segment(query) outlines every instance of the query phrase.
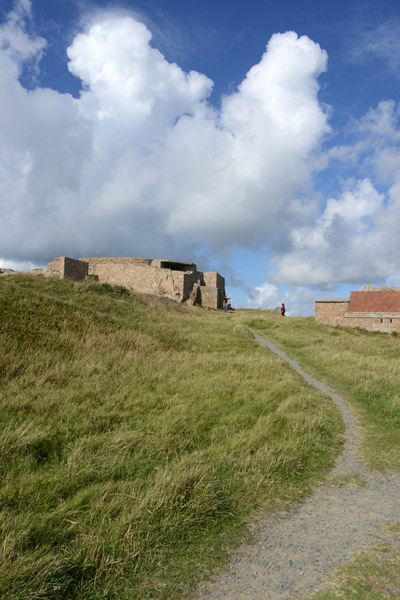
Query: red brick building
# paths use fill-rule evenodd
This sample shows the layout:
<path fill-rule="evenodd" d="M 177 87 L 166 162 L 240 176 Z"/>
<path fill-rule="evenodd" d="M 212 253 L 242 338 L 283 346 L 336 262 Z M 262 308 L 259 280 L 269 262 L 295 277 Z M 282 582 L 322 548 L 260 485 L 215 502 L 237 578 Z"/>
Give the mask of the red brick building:
<path fill-rule="evenodd" d="M 400 290 L 386 289 L 380 290 L 367 291 L 351 292 L 350 299 L 325 299 L 317 300 L 315 304 L 315 321 L 318 323 L 335 326 L 357 327 L 371 331 L 392 332 L 396 331 L 400 333 Z"/>

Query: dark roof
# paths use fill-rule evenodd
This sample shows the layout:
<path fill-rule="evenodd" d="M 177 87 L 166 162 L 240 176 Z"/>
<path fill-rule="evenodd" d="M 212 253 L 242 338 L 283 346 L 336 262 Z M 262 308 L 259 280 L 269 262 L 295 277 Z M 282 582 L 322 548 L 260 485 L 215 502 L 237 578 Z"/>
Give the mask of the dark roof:
<path fill-rule="evenodd" d="M 400 291 L 367 291 L 365 292 L 362 291 L 358 292 L 350 292 L 350 301 L 347 312 L 400 312 Z"/>

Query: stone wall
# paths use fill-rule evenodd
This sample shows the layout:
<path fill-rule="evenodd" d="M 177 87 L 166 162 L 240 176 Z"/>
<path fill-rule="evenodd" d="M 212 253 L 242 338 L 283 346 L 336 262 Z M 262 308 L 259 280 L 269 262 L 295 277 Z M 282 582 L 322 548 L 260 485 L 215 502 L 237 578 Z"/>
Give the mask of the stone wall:
<path fill-rule="evenodd" d="M 142 293 L 168 297 L 177 301 L 191 303 L 200 302 L 205 306 L 216 308 L 222 308 L 222 298 L 225 292 L 224 278 L 217 273 L 205 273 L 198 271 L 195 264 L 186 262 L 132 257 L 83 257 L 78 260 L 65 257 L 59 257 L 49 264 L 45 273 L 49 276 L 56 276 L 62 278 L 77 280 L 85 279 L 88 275 L 94 277 L 101 283 L 108 283 L 112 285 L 121 285 L 135 291 Z"/>
<path fill-rule="evenodd" d="M 53 276 L 74 281 L 80 281 L 85 280 L 88 274 L 88 263 L 68 257 L 62 256 L 57 258 L 52 262 L 47 265 L 46 276 Z"/>
<path fill-rule="evenodd" d="M 201 286 L 203 285 L 203 276 L 202 272 L 195 271 L 193 272 L 188 272 L 183 274 L 182 281 L 182 297 L 183 301 L 189 300 L 193 289 L 194 285 Z M 180 280 L 180 276 L 181 274 L 177 272 L 173 272 L 178 281 Z"/>
<path fill-rule="evenodd" d="M 220 290 L 222 299 L 225 295 L 225 280 L 219 273 L 215 272 L 203 272 L 204 285 L 208 287 L 212 287 L 216 288 Z"/>
<path fill-rule="evenodd" d="M 151 261 L 151 265 L 160 268 L 169 269 L 175 271 L 197 271 L 197 267 L 196 264 L 182 261 L 173 261 L 165 259 L 154 259 Z"/>
<path fill-rule="evenodd" d="M 120 266 L 128 264 L 140 265 L 145 266 L 150 266 L 152 262 L 152 259 L 133 257 L 82 257 L 78 260 L 86 262 L 89 264 L 89 273 L 91 273 L 91 270 L 95 269 L 97 265 L 103 264 Z"/>
<path fill-rule="evenodd" d="M 353 312 L 351 313 L 346 313 L 343 325 L 349 327 L 361 328 L 366 330 L 389 333 L 394 332 L 400 333 L 400 313 L 371 313 L 365 312 L 357 313 Z"/>
<path fill-rule="evenodd" d="M 349 304 L 349 299 L 324 299 L 315 301 L 315 322 L 317 323 L 334 326 L 344 325 L 344 320 Z"/>
<path fill-rule="evenodd" d="M 62 278 L 64 273 L 63 260 L 66 257 L 60 257 L 56 258 L 51 262 L 47 265 L 46 274 L 46 276 L 53 277 L 58 277 Z"/>
<path fill-rule="evenodd" d="M 202 306 L 217 308 L 221 308 L 222 304 L 222 298 L 221 291 L 217 288 L 215 288 L 204 286 L 199 287 L 200 293 L 200 297 L 198 300 Z"/>
<path fill-rule="evenodd" d="M 345 316 L 345 325 L 351 327 L 359 327 L 370 331 L 391 332 L 400 332 L 400 291 L 395 289 L 391 289 L 384 285 L 380 290 L 374 289 L 372 285 L 370 289 L 350 293 L 350 301 L 348 310 Z"/>
<path fill-rule="evenodd" d="M 75 281 L 81 281 L 86 279 L 88 275 L 88 263 L 75 259 L 67 257 L 64 257 L 64 278 Z"/>
<path fill-rule="evenodd" d="M 152 268 L 152 279 L 156 278 L 156 282 L 153 286 L 152 291 L 144 292 L 145 293 L 149 293 L 160 296 L 165 296 L 179 302 L 184 301 L 183 294 L 183 276 L 186 274 L 179 272 L 174 272 L 168 269 L 164 269 Z"/>
<path fill-rule="evenodd" d="M 108 283 L 112 285 L 121 285 L 141 293 L 166 296 L 175 300 L 184 301 L 190 297 L 193 283 L 198 281 L 198 275 L 189 272 L 179 271 L 174 271 L 153 266 L 151 259 L 130 259 L 126 258 L 120 259 L 112 258 L 108 260 L 104 257 L 99 260 L 93 258 L 80 259 L 87 261 L 89 265 L 89 275 L 96 275 L 99 281 Z"/>
<path fill-rule="evenodd" d="M 89 275 L 96 275 L 100 282 L 108 283 L 111 285 L 122 285 L 129 289 L 133 289 L 141 293 L 158 293 L 154 290 L 161 284 L 163 278 L 161 276 L 162 270 L 150 266 L 150 260 L 148 264 L 141 262 L 137 262 L 125 260 L 120 261 L 112 260 L 87 258 L 82 260 L 86 261 L 89 265 Z"/>

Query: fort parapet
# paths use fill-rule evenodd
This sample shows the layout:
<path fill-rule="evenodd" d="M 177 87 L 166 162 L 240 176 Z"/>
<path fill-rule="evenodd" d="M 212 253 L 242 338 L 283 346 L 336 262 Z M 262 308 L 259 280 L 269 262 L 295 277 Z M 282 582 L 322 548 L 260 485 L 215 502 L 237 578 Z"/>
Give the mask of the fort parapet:
<path fill-rule="evenodd" d="M 199 271 L 194 263 L 161 259 L 152 259 L 132 257 L 84 257 L 77 259 L 61 256 L 47 265 L 46 276 L 54 276 L 75 281 L 83 280 L 91 277 L 101 283 L 108 283 L 112 285 L 121 285 L 140 293 L 164 296 L 183 303 L 193 304 L 198 303 L 211 308 L 221 308 L 223 299 L 225 295 L 225 280 L 221 275 L 215 272 L 205 272 Z"/>
<path fill-rule="evenodd" d="M 68 279 L 74 281 L 81 281 L 88 277 L 88 264 L 76 259 L 63 256 L 54 259 L 48 266 L 47 264 L 46 275 L 51 276 L 57 276 L 63 279 Z"/>

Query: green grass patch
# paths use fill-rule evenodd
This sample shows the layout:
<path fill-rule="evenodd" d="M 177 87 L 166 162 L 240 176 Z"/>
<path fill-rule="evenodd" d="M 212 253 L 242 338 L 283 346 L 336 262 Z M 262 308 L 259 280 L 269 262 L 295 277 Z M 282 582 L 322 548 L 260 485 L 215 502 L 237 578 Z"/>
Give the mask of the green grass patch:
<path fill-rule="evenodd" d="M 185 307 L 159 298 L 148 298 L 91 282 L 79 284 L 54 279 L 15 275 L 0 278 L 0 540 L 0 597 L 9 600 L 100 600 L 169 599 L 185 597 L 201 578 L 227 557 L 227 550 L 245 534 L 246 519 L 257 508 L 271 509 L 285 507 L 307 495 L 333 464 L 342 442 L 343 427 L 338 411 L 326 397 L 310 388 L 281 360 L 256 345 L 245 324 L 220 312 Z"/>
<path fill-rule="evenodd" d="M 347 473 L 349 474 L 334 475 L 330 475 L 327 480 L 330 485 L 341 488 L 346 486 L 355 487 L 366 487 L 366 481 L 357 473 Z"/>
<path fill-rule="evenodd" d="M 282 319 L 266 311 L 257 314 L 257 318 L 249 319 L 249 313 L 242 312 L 241 319 L 274 341 L 292 357 L 299 359 L 303 367 L 315 376 L 326 381 L 338 390 L 360 416 L 364 430 L 363 453 L 370 466 L 380 470 L 400 470 L 400 380 L 399 373 L 400 349 L 399 336 L 350 328 L 332 327 L 316 324 L 314 318 L 294 318 Z"/>
<path fill-rule="evenodd" d="M 397 543 L 385 544 L 380 544 L 364 549 L 357 553 L 352 564 L 339 567 L 335 572 L 334 580 L 322 587 L 326 588 L 322 592 L 308 596 L 309 600 L 339 600 L 343 599 L 350 600 L 383 600 L 400 597 L 400 549 L 398 543 L 400 539 L 400 524 L 387 524 L 383 529 L 392 534 Z"/>

